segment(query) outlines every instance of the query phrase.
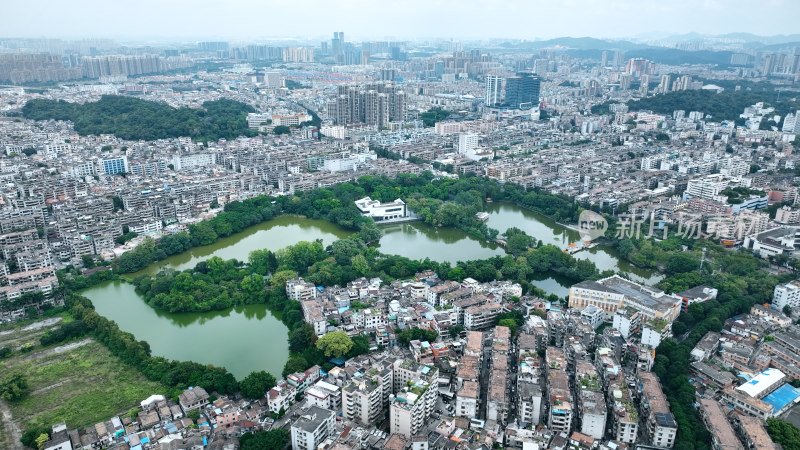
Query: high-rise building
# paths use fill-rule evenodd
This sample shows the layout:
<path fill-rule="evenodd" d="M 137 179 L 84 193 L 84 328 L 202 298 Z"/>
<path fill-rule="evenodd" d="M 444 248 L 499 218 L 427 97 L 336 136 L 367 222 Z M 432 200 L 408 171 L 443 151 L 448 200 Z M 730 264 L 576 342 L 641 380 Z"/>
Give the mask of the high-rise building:
<path fill-rule="evenodd" d="M 476 134 L 467 133 L 459 135 L 458 144 L 458 154 L 467 154 L 471 153 L 478 147 L 479 141 L 479 136 Z"/>
<path fill-rule="evenodd" d="M 771 74 L 776 66 L 776 54 L 767 54 L 764 58 L 764 62 L 762 68 L 762 75 L 767 76 Z"/>
<path fill-rule="evenodd" d="M 668 93 L 670 90 L 670 86 L 671 78 L 669 74 L 662 74 L 660 82 L 656 92 L 661 93 Z"/>
<path fill-rule="evenodd" d="M 550 61 L 547 59 L 535 59 L 533 65 L 533 73 L 540 74 L 548 72 L 549 70 Z"/>
<path fill-rule="evenodd" d="M 604 50 L 601 54 L 601 67 L 605 67 L 607 66 L 609 53 L 607 53 L 609 52 Z"/>
<path fill-rule="evenodd" d="M 343 53 L 344 47 L 344 36 L 343 32 L 334 32 L 334 36 L 331 41 L 331 53 L 334 58 L 338 63 Z"/>
<path fill-rule="evenodd" d="M 501 91 L 503 79 L 502 77 L 495 75 L 489 75 L 486 77 L 485 88 L 485 97 L 484 101 L 486 106 L 495 106 L 501 104 Z"/>
<path fill-rule="evenodd" d="M 312 48 L 287 47 L 283 51 L 282 58 L 284 62 L 314 62 L 314 52 Z"/>
<path fill-rule="evenodd" d="M 421 366 L 418 374 L 407 381 L 403 387 L 398 389 L 390 404 L 390 429 L 393 434 L 399 434 L 409 438 L 417 434 L 421 429 L 427 425 L 435 408 L 438 395 L 437 384 L 438 372 L 435 368 L 427 366 Z"/>
<path fill-rule="evenodd" d="M 328 101 L 328 115 L 337 125 L 345 125 L 355 123 L 364 123 L 384 127 L 388 126 L 389 121 L 401 121 L 405 119 L 407 114 L 407 97 L 404 91 L 398 90 L 396 86 L 392 84 L 376 83 L 363 86 L 339 86 L 337 97 Z"/>
<path fill-rule="evenodd" d="M 124 157 L 102 160 L 103 169 L 106 174 L 111 175 L 119 174 L 128 172 L 128 162 L 127 157 L 123 156 Z"/>
<path fill-rule="evenodd" d="M 633 76 L 635 78 L 640 78 L 644 75 L 653 75 L 655 68 L 655 63 L 646 59 L 640 58 L 632 58 L 628 60 L 626 68 L 626 73 Z"/>
<path fill-rule="evenodd" d="M 538 105 L 539 101 L 540 87 L 541 82 L 539 77 L 531 73 L 518 73 L 516 76 L 507 78 L 505 90 L 505 103 L 510 107 L 516 109 L 529 109 Z"/>
<path fill-rule="evenodd" d="M 640 85 L 639 90 L 640 94 L 645 95 L 649 92 L 650 75 L 642 75 L 640 79 Z"/>

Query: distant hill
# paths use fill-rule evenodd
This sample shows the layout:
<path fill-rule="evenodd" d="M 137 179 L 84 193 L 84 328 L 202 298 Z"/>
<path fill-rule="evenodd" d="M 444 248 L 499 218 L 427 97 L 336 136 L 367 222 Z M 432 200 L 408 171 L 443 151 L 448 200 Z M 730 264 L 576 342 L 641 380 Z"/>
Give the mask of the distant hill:
<path fill-rule="evenodd" d="M 559 47 L 582 50 L 591 50 L 595 49 L 604 50 L 625 50 L 641 47 L 643 45 L 627 41 L 622 41 L 606 40 L 588 37 L 562 37 L 539 41 L 531 41 L 518 44 L 523 48 L 537 49 Z"/>

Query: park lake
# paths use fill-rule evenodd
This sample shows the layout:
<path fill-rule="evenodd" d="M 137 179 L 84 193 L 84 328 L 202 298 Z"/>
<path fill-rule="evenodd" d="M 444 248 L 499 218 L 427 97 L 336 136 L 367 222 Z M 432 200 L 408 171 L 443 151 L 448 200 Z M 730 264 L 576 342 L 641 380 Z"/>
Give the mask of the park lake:
<path fill-rule="evenodd" d="M 239 379 L 256 370 L 266 370 L 278 377 L 288 357 L 287 328 L 262 305 L 251 305 L 204 313 L 169 313 L 150 308 L 135 291 L 133 285 L 122 281 L 105 283 L 83 291 L 83 295 L 91 299 L 99 313 L 116 322 L 121 329 L 150 344 L 153 355 L 180 360 L 188 360 L 224 367 Z M 245 261 L 252 250 L 265 248 L 275 250 L 303 241 L 321 239 L 326 246 L 336 240 L 348 236 L 349 232 L 327 221 L 289 216 L 282 216 L 206 246 L 196 248 L 155 263 L 138 273 L 155 273 L 163 268 L 183 270 L 214 256 Z M 378 247 L 382 253 L 402 255 L 414 259 L 429 258 L 454 264 L 459 261 L 482 259 L 504 254 L 503 249 L 495 244 L 482 241 L 459 230 L 436 228 L 419 221 L 381 226 L 383 234 Z M 580 239 L 578 233 L 558 224 L 544 216 L 509 203 L 488 204 L 489 226 L 503 232 L 510 227 L 517 227 L 544 243 L 564 248 Z M 659 272 L 634 267 L 619 258 L 614 248 L 595 247 L 574 253 L 575 258 L 592 260 L 601 271 L 612 270 L 626 273 L 634 280 L 651 284 L 661 279 Z M 568 294 L 569 280 L 555 274 L 538 274 L 531 283 L 562 298 Z"/>

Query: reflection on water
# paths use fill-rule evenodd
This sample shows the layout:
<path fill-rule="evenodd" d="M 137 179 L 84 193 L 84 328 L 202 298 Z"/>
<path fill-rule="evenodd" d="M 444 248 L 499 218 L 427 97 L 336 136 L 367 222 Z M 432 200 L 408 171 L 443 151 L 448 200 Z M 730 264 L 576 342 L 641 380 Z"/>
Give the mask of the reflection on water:
<path fill-rule="evenodd" d="M 379 249 L 382 253 L 400 255 L 416 260 L 428 258 L 442 262 L 449 262 L 454 265 L 459 261 L 465 261 L 479 259 L 487 259 L 493 256 L 506 254 L 498 245 L 478 239 L 460 230 L 452 228 L 437 228 L 421 222 L 409 222 L 411 223 L 396 224 L 381 226 L 384 235 L 380 240 Z"/>
<path fill-rule="evenodd" d="M 182 270 L 193 267 L 200 261 L 216 255 L 225 259 L 235 258 L 246 262 L 250 250 L 266 248 L 276 250 L 298 242 L 322 239 L 325 245 L 349 235 L 348 231 L 326 221 L 288 216 L 281 216 L 270 221 L 250 228 L 236 235 L 222 239 L 212 245 L 196 248 L 151 265 L 140 273 L 156 273 L 162 266 Z M 505 254 L 503 249 L 492 243 L 486 242 L 454 228 L 437 228 L 420 222 L 380 225 L 384 234 L 379 243 L 379 249 L 382 253 L 399 255 L 417 260 L 428 259 L 455 264 L 459 261 L 483 259 Z M 510 227 L 517 227 L 546 244 L 552 244 L 564 249 L 572 242 L 579 242 L 579 234 L 538 213 L 504 202 L 487 204 L 489 216 L 487 225 L 503 233 Z M 655 270 L 639 268 L 621 260 L 614 248 L 596 247 L 574 253 L 575 258 L 591 260 L 601 271 L 608 270 L 623 272 L 638 282 L 654 284 L 664 277 Z M 564 281 L 549 277 L 533 281 L 536 285 L 548 292 L 561 296 L 564 291 Z"/>
<path fill-rule="evenodd" d="M 506 202 L 487 204 L 487 211 L 490 215 L 487 223 L 489 227 L 496 229 L 502 234 L 509 228 L 516 227 L 546 244 L 551 244 L 565 249 L 569 243 L 578 241 L 580 237 L 577 232 L 560 225 L 548 217 Z"/>
<path fill-rule="evenodd" d="M 288 356 L 287 328 L 267 310 L 265 305 L 245 305 L 224 310 L 202 313 L 171 313 L 151 308 L 135 291 L 133 285 L 119 281 L 105 283 L 86 290 L 81 293 L 92 301 L 98 313 L 116 322 L 122 330 L 133 334 L 137 340 L 145 340 L 150 344 L 153 355 L 179 360 L 187 360 L 224 367 L 240 380 L 252 371 L 265 370 L 279 378 Z"/>
<path fill-rule="evenodd" d="M 213 244 L 206 246 L 194 248 L 153 264 L 139 272 L 130 275 L 132 279 L 143 273 L 153 274 L 165 267 L 177 270 L 183 270 L 194 267 L 198 262 L 217 256 L 223 259 L 236 259 L 242 261 L 247 261 L 249 253 L 256 249 L 264 249 L 277 250 L 301 241 L 312 241 L 320 238 L 326 246 L 339 239 L 347 237 L 350 233 L 342 228 L 325 220 L 311 219 L 292 216 L 281 216 L 272 220 L 250 227 L 239 233 L 219 240 Z"/>

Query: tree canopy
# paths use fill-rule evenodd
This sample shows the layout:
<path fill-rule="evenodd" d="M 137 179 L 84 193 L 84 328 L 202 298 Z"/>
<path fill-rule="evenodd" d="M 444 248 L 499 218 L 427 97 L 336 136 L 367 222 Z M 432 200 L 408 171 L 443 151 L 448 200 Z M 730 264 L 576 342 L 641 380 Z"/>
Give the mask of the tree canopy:
<path fill-rule="evenodd" d="M 316 345 L 317 348 L 323 351 L 326 357 L 339 357 L 347 354 L 352 349 L 354 344 L 352 339 L 343 331 L 335 331 L 327 333 L 317 340 Z"/>
<path fill-rule="evenodd" d="M 264 371 L 257 371 L 251 373 L 242 380 L 239 385 L 241 394 L 245 396 L 245 397 L 257 399 L 263 397 L 267 391 L 277 385 L 277 382 L 274 376 Z"/>
<path fill-rule="evenodd" d="M 201 109 L 189 108 L 175 108 L 163 103 L 116 95 L 103 95 L 99 101 L 82 104 L 43 99 L 32 99 L 21 109 L 25 118 L 36 120 L 68 120 L 73 122 L 76 131 L 82 135 L 112 134 L 126 140 L 152 140 L 168 138 L 189 137 L 198 140 L 234 139 L 240 136 L 254 136 L 255 132 L 249 129 L 246 121 L 247 113 L 255 112 L 251 106 L 229 99 L 223 99 L 204 102 Z"/>
<path fill-rule="evenodd" d="M 241 450 L 283 450 L 288 443 L 290 438 L 289 434 L 289 430 L 282 428 L 277 428 L 269 431 L 263 431 L 255 433 L 248 432 L 241 436 L 239 440 Z"/>

